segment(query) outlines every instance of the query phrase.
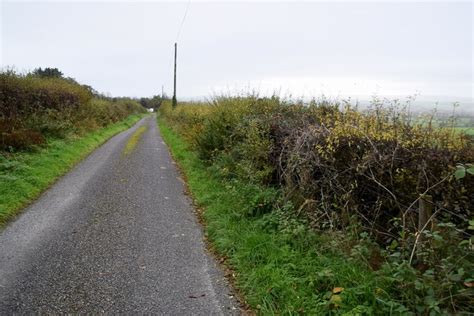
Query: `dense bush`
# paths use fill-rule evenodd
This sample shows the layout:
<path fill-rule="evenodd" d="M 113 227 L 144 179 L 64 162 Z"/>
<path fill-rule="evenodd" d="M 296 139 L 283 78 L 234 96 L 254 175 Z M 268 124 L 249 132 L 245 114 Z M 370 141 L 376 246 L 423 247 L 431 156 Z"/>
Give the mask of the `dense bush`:
<path fill-rule="evenodd" d="M 64 137 L 71 133 L 80 133 L 106 125 L 123 119 L 130 114 L 143 112 L 144 108 L 136 101 L 128 99 L 120 99 L 115 101 L 111 99 L 93 95 L 90 87 L 81 85 L 69 78 L 63 78 L 58 75 L 52 76 L 38 75 L 33 74 L 21 75 L 11 71 L 0 72 L 0 150 L 12 150 L 29 148 L 33 145 L 43 144 L 47 137 Z"/>
<path fill-rule="evenodd" d="M 282 199 L 276 199 L 273 208 L 280 208 L 288 202 L 295 206 L 294 213 L 306 220 L 313 229 L 324 230 L 356 231 L 374 243 L 346 240 L 347 244 L 359 246 L 350 248 L 351 256 L 359 253 L 371 267 L 393 283 L 394 295 L 405 307 L 418 313 L 467 310 L 474 304 L 472 289 L 474 278 L 474 264 L 473 241 L 468 222 L 473 219 L 474 197 L 474 176 L 466 173 L 461 177 L 454 177 L 455 169 L 474 162 L 474 145 L 472 137 L 412 118 L 406 110 L 396 102 L 387 104 L 374 99 L 371 109 L 359 111 L 350 105 L 322 100 L 309 103 L 283 101 L 276 97 L 268 98 L 246 97 L 218 97 L 207 104 L 182 104 L 175 109 L 165 103 L 160 110 L 162 115 L 185 138 L 204 160 L 226 177 L 237 178 L 259 185 L 273 187 L 281 192 Z M 418 219 L 420 203 L 432 210 L 432 216 L 424 227 L 419 227 Z"/>

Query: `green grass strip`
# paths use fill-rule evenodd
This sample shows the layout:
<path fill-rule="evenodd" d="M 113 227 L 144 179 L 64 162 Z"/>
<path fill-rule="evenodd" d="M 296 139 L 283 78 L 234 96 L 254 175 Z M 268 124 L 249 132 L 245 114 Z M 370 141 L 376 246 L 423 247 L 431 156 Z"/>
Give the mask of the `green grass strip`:
<path fill-rule="evenodd" d="M 132 135 L 129 139 L 123 151 L 123 155 L 127 155 L 131 153 L 135 148 L 139 141 L 142 136 L 147 129 L 147 126 L 140 126 Z"/>
<path fill-rule="evenodd" d="M 390 297 L 386 288 L 390 285 L 378 276 L 363 261 L 347 255 L 352 246 L 341 243 L 342 238 L 328 234 L 321 235 L 311 232 L 297 222 L 293 223 L 280 212 L 275 211 L 261 215 L 249 215 L 248 208 L 261 195 L 263 190 L 249 184 L 220 177 L 202 162 L 177 133 L 171 130 L 163 118 L 157 118 L 162 136 L 169 146 L 173 156 L 182 169 L 188 181 L 189 188 L 199 207 L 204 209 L 203 215 L 206 226 L 206 235 L 218 254 L 223 257 L 235 272 L 236 286 L 243 295 L 247 303 L 259 314 L 309 314 L 326 315 L 341 314 L 354 315 L 377 314 L 377 308 L 386 301 L 390 303 Z M 338 293 L 337 287 L 343 287 L 342 292 Z M 282 230 L 282 222 L 286 224 Z"/>
<path fill-rule="evenodd" d="M 75 165 L 103 143 L 116 134 L 133 126 L 144 115 L 133 115 L 122 121 L 99 130 L 91 132 L 81 137 L 50 141 L 46 147 L 32 152 L 23 152 L 12 154 L 0 154 L 0 226 L 2 226 L 17 214 L 29 203 L 35 199 L 61 176 L 67 172 Z"/>

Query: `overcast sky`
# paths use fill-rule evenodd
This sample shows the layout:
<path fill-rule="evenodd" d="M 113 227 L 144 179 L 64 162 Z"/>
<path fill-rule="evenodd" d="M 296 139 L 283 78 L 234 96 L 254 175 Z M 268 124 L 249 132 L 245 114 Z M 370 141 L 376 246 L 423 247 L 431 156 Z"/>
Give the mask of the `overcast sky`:
<path fill-rule="evenodd" d="M 276 90 L 296 96 L 313 96 L 366 97 L 375 94 L 383 96 L 407 96 L 418 92 L 422 96 L 442 99 L 472 101 L 473 89 L 473 6 L 471 2 L 406 2 L 400 3 L 376 2 L 205 2 L 191 1 L 178 43 L 178 97 L 206 97 L 213 93 L 254 89 L 264 92 Z M 148 96 L 161 93 L 161 85 L 169 95 L 172 90 L 172 67 L 173 45 L 188 2 L 121 2 L 107 1 L 69 2 L 65 1 L 45 2 L 19 2 L 1 0 L 1 64 L 25 71 L 38 67 L 58 67 L 66 74 L 103 92 L 108 92 L 115 96 Z"/>

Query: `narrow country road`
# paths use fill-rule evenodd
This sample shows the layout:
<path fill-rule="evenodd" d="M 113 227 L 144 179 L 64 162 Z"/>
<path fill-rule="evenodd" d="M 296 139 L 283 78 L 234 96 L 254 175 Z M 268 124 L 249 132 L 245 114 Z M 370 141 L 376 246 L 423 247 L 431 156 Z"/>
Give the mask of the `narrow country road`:
<path fill-rule="evenodd" d="M 154 115 L 143 119 L 132 128 L 114 137 L 88 157 L 47 191 L 18 218 L 0 233 L 0 314 L 25 313 L 145 313 L 175 315 L 205 315 L 238 314 L 236 302 L 231 298 L 228 286 L 214 260 L 205 250 L 201 228 L 194 215 L 190 199 L 184 193 L 184 185 L 157 128 Z"/>

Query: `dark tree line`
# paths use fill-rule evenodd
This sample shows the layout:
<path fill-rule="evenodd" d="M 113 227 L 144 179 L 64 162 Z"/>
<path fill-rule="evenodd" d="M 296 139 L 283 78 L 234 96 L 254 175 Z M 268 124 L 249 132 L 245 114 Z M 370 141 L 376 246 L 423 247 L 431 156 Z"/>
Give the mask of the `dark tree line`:
<path fill-rule="evenodd" d="M 169 97 L 166 96 L 166 94 L 162 96 L 161 95 L 157 95 L 153 96 L 150 98 L 145 98 L 143 97 L 139 99 L 140 104 L 146 108 L 151 108 L 155 109 L 155 110 L 159 108 L 164 100 L 169 100 Z"/>

